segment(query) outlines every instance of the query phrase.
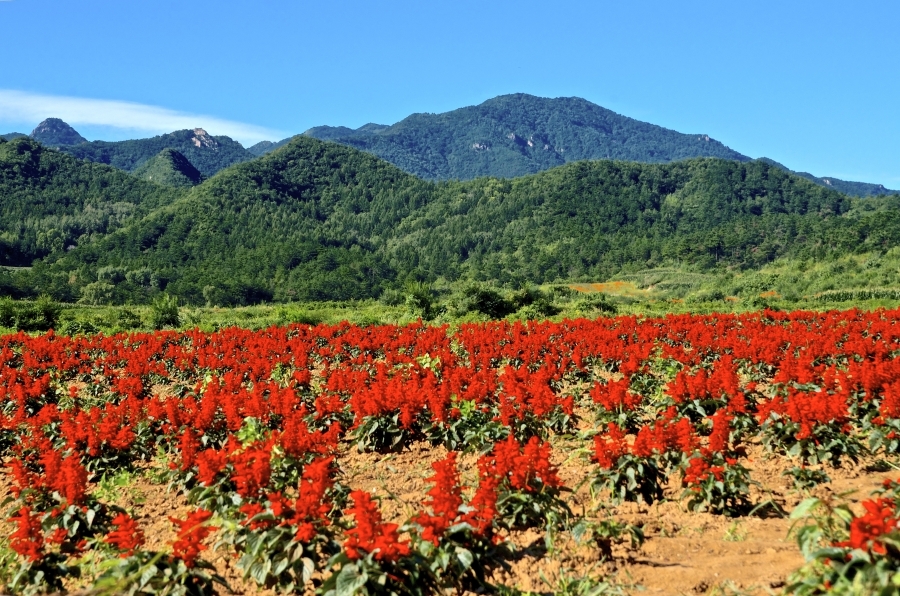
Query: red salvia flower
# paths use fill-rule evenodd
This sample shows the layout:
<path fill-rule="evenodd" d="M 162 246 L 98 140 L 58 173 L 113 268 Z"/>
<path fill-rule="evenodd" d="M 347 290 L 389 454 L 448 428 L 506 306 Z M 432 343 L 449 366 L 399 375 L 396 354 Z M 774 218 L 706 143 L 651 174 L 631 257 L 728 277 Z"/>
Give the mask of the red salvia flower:
<path fill-rule="evenodd" d="M 459 485 L 459 474 L 456 462 L 457 452 L 449 452 L 446 459 L 432 463 L 435 474 L 426 481 L 434 485 L 427 494 L 432 498 L 425 502 L 425 506 L 431 509 L 432 514 L 421 513 L 412 520 L 423 527 L 422 538 L 438 545 L 441 537 L 448 528 L 453 525 L 459 515 L 459 509 L 462 504 L 461 489 Z"/>
<path fill-rule="evenodd" d="M 132 555 L 134 551 L 145 543 L 145 537 L 143 532 L 138 526 L 135 520 L 125 513 L 120 513 L 112 520 L 112 524 L 117 528 L 106 535 L 104 541 L 114 546 L 122 552 L 119 557 L 126 558 Z"/>
<path fill-rule="evenodd" d="M 854 518 L 851 523 L 849 540 L 837 543 L 836 546 L 849 547 L 855 549 L 865 550 L 882 555 L 886 554 L 886 547 L 879 537 L 897 530 L 898 526 L 897 513 L 893 501 L 886 498 L 862 501 L 866 512 L 863 516 Z"/>
<path fill-rule="evenodd" d="M 399 539 L 397 524 L 383 522 L 376 504 L 372 499 L 368 492 L 357 490 L 349 494 L 354 506 L 346 511 L 353 516 L 356 522 L 356 526 L 346 532 L 347 538 L 344 544 L 344 551 L 350 559 L 355 560 L 363 557 L 367 553 L 374 553 L 375 559 L 381 561 L 393 562 L 403 556 L 407 556 L 410 552 L 408 543 Z"/>
<path fill-rule="evenodd" d="M 183 520 L 169 517 L 170 521 L 178 527 L 177 538 L 172 544 L 173 556 L 184 561 L 185 565 L 190 568 L 195 565 L 195 561 L 200 552 L 208 548 L 202 541 L 219 528 L 203 525 L 212 517 L 212 513 L 203 509 L 199 509 Z"/>
<path fill-rule="evenodd" d="M 196 461 L 198 468 L 197 478 L 202 485 L 209 486 L 214 484 L 218 474 L 222 472 L 227 464 L 228 457 L 222 452 L 215 449 L 207 449 L 196 455 Z"/>
<path fill-rule="evenodd" d="M 625 435 L 622 431 L 619 426 L 614 423 L 608 423 L 606 436 L 598 435 L 594 436 L 594 455 L 593 459 L 598 463 L 601 468 L 608 470 L 615 466 L 621 457 L 628 452 L 628 447 L 625 441 Z"/>
<path fill-rule="evenodd" d="M 231 478 L 235 484 L 237 493 L 245 498 L 256 495 L 268 484 L 271 474 L 271 447 L 249 447 L 243 451 L 229 456 L 229 460 L 235 468 Z"/>
<path fill-rule="evenodd" d="M 43 557 L 43 536 L 41 527 L 40 516 L 32 513 L 30 507 L 24 506 L 8 520 L 16 523 L 17 527 L 10 537 L 10 546 L 15 552 L 33 562 L 40 561 Z"/>

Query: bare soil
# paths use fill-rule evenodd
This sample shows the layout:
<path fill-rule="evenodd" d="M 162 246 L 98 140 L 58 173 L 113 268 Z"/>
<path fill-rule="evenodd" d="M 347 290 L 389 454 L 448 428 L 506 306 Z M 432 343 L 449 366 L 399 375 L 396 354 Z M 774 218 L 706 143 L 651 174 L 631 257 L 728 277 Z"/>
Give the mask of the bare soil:
<path fill-rule="evenodd" d="M 505 537 L 515 546 L 504 567 L 496 570 L 491 581 L 528 592 L 548 594 L 558 591 L 565 579 L 588 577 L 609 581 L 625 592 L 669 595 L 726 594 L 777 594 L 789 575 L 804 562 L 790 531 L 789 512 L 806 496 L 826 496 L 854 491 L 850 501 L 863 499 L 887 477 L 898 477 L 897 471 L 886 472 L 873 461 L 825 469 L 832 480 L 809 492 L 799 493 L 782 473 L 793 465 L 786 457 L 767 454 L 762 446 L 751 446 L 747 466 L 758 485 L 752 491 L 755 504 L 769 500 L 775 505 L 748 516 L 734 518 L 687 511 L 680 501 L 679 478 L 671 479 L 666 491 L 667 500 L 653 505 L 630 503 L 612 506 L 603 494 L 592 494 L 586 481 L 590 466 L 583 441 L 564 437 L 553 438 L 556 465 L 565 484 L 576 489 L 566 495 L 572 511 L 592 522 L 610 518 L 641 527 L 645 542 L 634 549 L 627 540 L 613 546 L 611 558 L 605 556 L 597 542 L 587 538 L 578 543 L 570 533 L 560 532 L 548 539 L 542 530 L 516 531 Z M 447 456 L 444 448 L 415 442 L 402 452 L 389 454 L 361 453 L 346 443 L 338 457 L 342 482 L 351 488 L 367 490 L 380 498 L 383 516 L 400 524 L 420 509 L 427 496 L 432 463 Z M 148 550 L 166 550 L 175 536 L 169 516 L 182 518 L 191 510 L 183 496 L 140 475 L 132 485 L 116 492 L 115 503 L 133 512 L 145 530 Z M 275 594 L 243 580 L 232 554 L 223 550 L 203 553 L 238 594 Z M 476 484 L 476 455 L 460 457 L 464 484 Z M 9 494 L 9 479 L 0 474 L 0 499 Z"/>

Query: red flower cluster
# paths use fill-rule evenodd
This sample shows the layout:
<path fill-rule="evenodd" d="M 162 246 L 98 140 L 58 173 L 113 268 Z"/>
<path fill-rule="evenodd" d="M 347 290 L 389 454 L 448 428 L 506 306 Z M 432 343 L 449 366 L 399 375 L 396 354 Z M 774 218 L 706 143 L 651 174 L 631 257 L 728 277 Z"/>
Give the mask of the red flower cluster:
<path fill-rule="evenodd" d="M 122 552 L 120 556 L 124 558 L 131 556 L 135 550 L 144 544 L 145 538 L 143 532 L 138 526 L 135 520 L 125 513 L 119 513 L 111 522 L 117 528 L 106 535 L 104 541 L 114 546 Z"/>
<path fill-rule="evenodd" d="M 688 466 L 683 473 L 682 484 L 692 490 L 700 490 L 699 485 L 703 484 L 710 476 L 715 477 L 716 480 L 722 480 L 725 471 L 725 467 L 712 465 L 706 456 L 698 455 L 689 459 Z"/>
<path fill-rule="evenodd" d="M 207 510 L 199 509 L 188 516 L 185 520 L 169 517 L 170 521 L 178 528 L 176 540 L 172 542 L 173 556 L 184 561 L 185 565 L 189 568 L 193 567 L 200 552 L 208 547 L 202 542 L 213 532 L 220 528 L 206 525 L 213 514 Z"/>
<path fill-rule="evenodd" d="M 377 506 L 368 492 L 357 490 L 349 494 L 354 505 L 346 512 L 354 517 L 356 525 L 346 532 L 347 536 L 343 546 L 345 552 L 350 559 L 357 560 L 368 554 L 373 554 L 377 561 L 393 562 L 403 556 L 407 556 L 410 552 L 409 544 L 399 539 L 397 524 L 383 522 Z"/>
<path fill-rule="evenodd" d="M 505 441 L 495 444 L 491 453 L 480 458 L 479 465 L 483 477 L 487 474 L 494 476 L 501 482 L 507 481 L 512 489 L 530 492 L 538 492 L 545 487 L 558 488 L 562 483 L 558 476 L 556 467 L 550 463 L 551 445 L 532 436 L 523 448 L 511 433 Z"/>
<path fill-rule="evenodd" d="M 9 521 L 16 523 L 16 529 L 10 537 L 10 546 L 15 552 L 33 562 L 40 561 L 43 557 L 43 536 L 39 514 L 33 514 L 30 507 L 24 506 Z"/>
<path fill-rule="evenodd" d="M 450 452 L 446 459 L 438 461 L 432 464 L 435 474 L 426 481 L 434 485 L 428 492 L 430 499 L 424 503 L 425 507 L 431 509 L 431 514 L 421 513 L 411 520 L 423 527 L 422 538 L 430 541 L 437 545 L 446 530 L 456 523 L 460 516 L 460 508 L 463 502 L 459 474 L 457 467 L 457 452 Z"/>
<path fill-rule="evenodd" d="M 834 546 L 847 547 L 864 550 L 881 555 L 886 554 L 886 547 L 879 537 L 898 530 L 898 523 L 896 505 L 891 499 L 885 498 L 865 500 L 861 503 L 865 510 L 865 514 L 852 520 L 850 526 L 850 533 L 849 540 L 837 543 Z"/>

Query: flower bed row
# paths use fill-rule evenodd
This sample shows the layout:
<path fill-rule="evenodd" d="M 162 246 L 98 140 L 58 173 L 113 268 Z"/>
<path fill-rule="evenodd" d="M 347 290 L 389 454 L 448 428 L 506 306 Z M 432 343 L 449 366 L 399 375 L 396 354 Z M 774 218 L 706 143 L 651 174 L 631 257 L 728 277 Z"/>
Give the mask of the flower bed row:
<path fill-rule="evenodd" d="M 56 590 L 82 585 L 140 592 L 193 593 L 208 591 L 219 579 L 202 556 L 210 543 L 234 553 L 247 581 L 288 590 L 314 587 L 322 593 L 389 590 L 411 593 L 485 587 L 488 569 L 502 556 L 504 531 L 528 527 L 568 528 L 577 523 L 552 460 L 551 440 L 561 434 L 583 441 L 591 456 L 583 478 L 606 500 L 655 502 L 669 476 L 681 477 L 684 501 L 692 509 L 739 516 L 761 506 L 752 501 L 745 446 L 756 441 L 797 463 L 792 472 L 798 485 L 822 480 L 806 464 L 838 465 L 866 454 L 892 455 L 900 448 L 900 311 L 853 312 L 805 312 L 563 321 L 559 323 L 495 323 L 446 327 L 293 326 L 253 332 L 241 329 L 77 337 L 12 335 L 0 338 L 0 439 L 12 484 L 10 546 L 19 557 L 8 586 L 17 591 Z M 336 456 L 348 441 L 360 450 L 399 451 L 416 440 L 445 446 L 450 455 L 435 464 L 428 501 L 402 525 L 385 522 L 370 494 L 349 487 Z M 166 550 L 148 550 L 136 516 L 97 496 L 95 480 L 140 467 L 152 459 L 168 461 L 167 482 L 186 495 L 193 512 L 171 520 L 177 536 Z M 477 452 L 477 483 L 463 487 L 457 452 Z M 79 581 L 86 550 L 108 560 Z"/>

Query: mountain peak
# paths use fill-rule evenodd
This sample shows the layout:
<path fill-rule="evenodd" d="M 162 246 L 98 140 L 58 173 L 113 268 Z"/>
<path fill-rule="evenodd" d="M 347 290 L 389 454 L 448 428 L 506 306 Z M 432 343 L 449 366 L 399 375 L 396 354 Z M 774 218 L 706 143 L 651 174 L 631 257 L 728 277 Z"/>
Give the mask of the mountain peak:
<path fill-rule="evenodd" d="M 621 115 L 579 97 L 544 98 L 522 93 L 493 97 L 477 105 L 438 114 L 416 113 L 390 126 L 371 124 L 355 129 L 339 126 L 318 126 L 305 131 L 305 135 L 351 146 L 374 154 L 417 176 L 430 180 L 469 179 L 481 176 L 512 177 L 538 172 L 569 162 L 590 159 L 607 159 L 662 163 L 697 157 L 712 157 L 742 161 L 750 160 L 706 134 L 685 134 Z"/>
<path fill-rule="evenodd" d="M 48 118 L 41 122 L 32 132 L 30 136 L 44 145 L 57 147 L 62 146 L 70 146 L 88 142 L 87 140 L 68 124 L 59 118 Z"/>
<path fill-rule="evenodd" d="M 145 162 L 131 173 L 137 177 L 163 185 L 184 187 L 198 184 L 203 181 L 203 176 L 183 154 L 176 150 L 169 148 L 165 148 L 156 155 Z"/>
<path fill-rule="evenodd" d="M 214 149 L 218 147 L 219 143 L 206 131 L 202 128 L 196 128 L 192 130 L 194 136 L 193 136 L 191 140 L 197 148 L 210 148 Z"/>

